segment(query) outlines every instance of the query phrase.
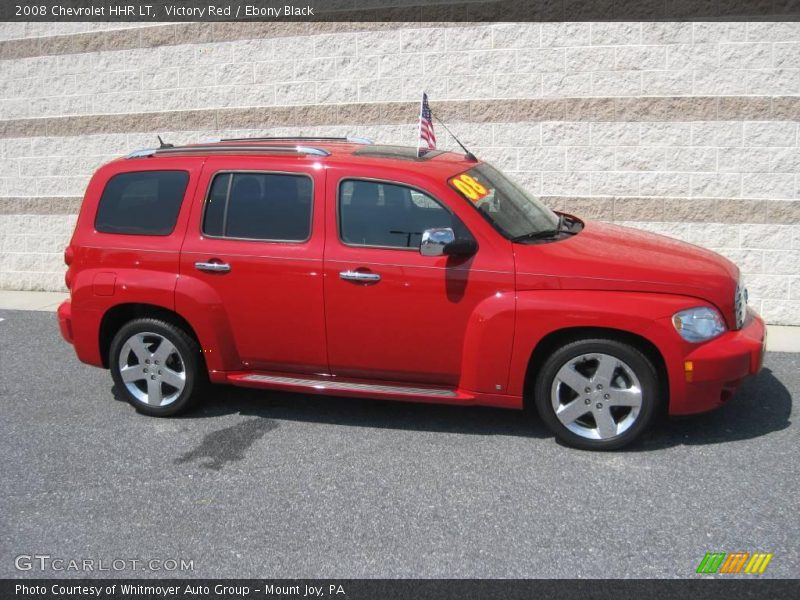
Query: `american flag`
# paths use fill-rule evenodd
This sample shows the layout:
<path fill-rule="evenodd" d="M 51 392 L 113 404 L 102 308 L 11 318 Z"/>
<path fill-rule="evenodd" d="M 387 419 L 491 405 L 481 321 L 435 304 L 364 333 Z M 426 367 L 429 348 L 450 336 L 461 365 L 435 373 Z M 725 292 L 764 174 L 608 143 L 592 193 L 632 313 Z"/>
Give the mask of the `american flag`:
<path fill-rule="evenodd" d="M 427 93 L 423 93 L 420 112 L 419 123 L 418 155 L 420 155 L 428 150 L 432 150 L 436 148 L 436 139 L 433 126 L 432 117 L 432 113 L 428 103 Z"/>

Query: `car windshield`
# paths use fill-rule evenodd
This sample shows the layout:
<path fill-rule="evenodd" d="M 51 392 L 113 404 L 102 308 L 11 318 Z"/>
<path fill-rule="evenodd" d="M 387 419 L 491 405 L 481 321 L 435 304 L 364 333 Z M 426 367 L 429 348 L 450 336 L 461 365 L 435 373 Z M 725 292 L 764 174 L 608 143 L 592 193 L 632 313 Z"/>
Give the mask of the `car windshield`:
<path fill-rule="evenodd" d="M 501 172 L 486 163 L 481 164 L 449 179 L 449 184 L 468 200 L 489 223 L 506 238 L 513 240 L 527 235 L 557 230 L 560 218 L 542 203 L 520 187 Z"/>

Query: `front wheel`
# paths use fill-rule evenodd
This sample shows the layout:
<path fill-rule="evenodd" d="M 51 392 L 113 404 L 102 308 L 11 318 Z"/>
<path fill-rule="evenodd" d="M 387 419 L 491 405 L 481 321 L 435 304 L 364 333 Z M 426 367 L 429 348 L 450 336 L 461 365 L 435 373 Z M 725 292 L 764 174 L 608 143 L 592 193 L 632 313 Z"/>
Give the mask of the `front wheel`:
<path fill-rule="evenodd" d="M 576 448 L 596 450 L 611 450 L 620 448 L 632 442 L 648 427 L 656 413 L 656 407 L 660 400 L 656 371 L 650 360 L 633 346 L 615 340 L 597 339 L 572 341 L 558 349 L 547 359 L 540 372 L 535 385 L 535 401 L 538 413 L 554 434 L 565 443 Z"/>
<path fill-rule="evenodd" d="M 110 347 L 109 362 L 112 377 L 118 390 L 139 412 L 153 416 L 170 416 L 186 410 L 196 401 L 204 385 L 207 376 L 198 343 L 182 329 L 170 323 L 158 319 L 145 318 L 132 321 L 123 326 L 113 339 Z"/>

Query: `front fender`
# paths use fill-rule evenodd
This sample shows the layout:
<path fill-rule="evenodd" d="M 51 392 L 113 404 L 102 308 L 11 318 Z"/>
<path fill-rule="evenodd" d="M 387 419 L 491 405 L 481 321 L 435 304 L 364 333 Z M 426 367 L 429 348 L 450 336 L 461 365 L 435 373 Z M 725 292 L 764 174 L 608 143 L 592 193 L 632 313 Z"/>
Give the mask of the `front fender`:
<path fill-rule="evenodd" d="M 493 394 L 506 394 L 512 344 L 514 333 L 515 307 L 515 293 L 511 292 L 500 292 L 485 299 L 476 306 L 467 322 L 463 344 L 461 374 L 459 384 L 461 389 L 477 392 Z"/>
<path fill-rule="evenodd" d="M 668 343 L 653 325 L 659 319 L 667 318 L 682 309 L 707 303 L 692 297 L 667 294 L 611 291 L 576 290 L 535 290 L 519 292 L 517 298 L 517 312 L 508 388 L 508 394 L 522 395 L 529 362 L 537 345 L 547 336 L 558 331 L 573 328 L 596 328 L 611 329 L 640 336 L 654 345 L 663 356 L 670 380 L 680 376 L 681 363 L 674 358 L 679 352 L 680 343 L 677 334 L 673 343 Z"/>

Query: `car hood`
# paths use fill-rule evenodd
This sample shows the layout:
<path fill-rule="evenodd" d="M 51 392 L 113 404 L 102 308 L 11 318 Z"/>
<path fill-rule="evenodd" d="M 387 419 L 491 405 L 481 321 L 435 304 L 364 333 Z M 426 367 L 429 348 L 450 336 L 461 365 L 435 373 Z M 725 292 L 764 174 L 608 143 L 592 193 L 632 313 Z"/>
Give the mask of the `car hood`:
<path fill-rule="evenodd" d="M 555 288 L 570 289 L 617 290 L 677 294 L 701 298 L 717 306 L 728 321 L 731 317 L 739 272 L 734 263 L 714 252 L 667 237 L 624 226 L 587 221 L 583 230 L 574 236 L 554 242 L 542 244 L 514 244 L 518 290 Z"/>

